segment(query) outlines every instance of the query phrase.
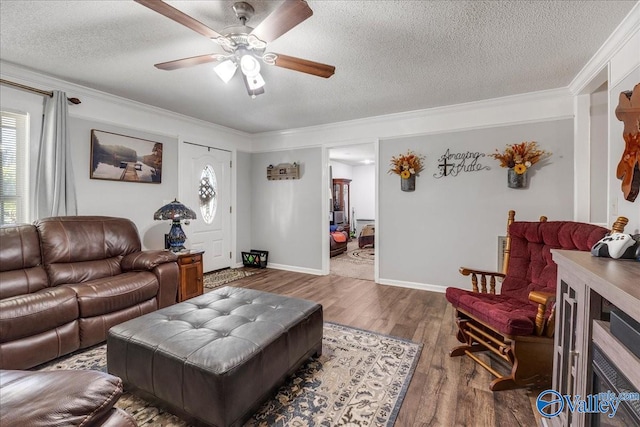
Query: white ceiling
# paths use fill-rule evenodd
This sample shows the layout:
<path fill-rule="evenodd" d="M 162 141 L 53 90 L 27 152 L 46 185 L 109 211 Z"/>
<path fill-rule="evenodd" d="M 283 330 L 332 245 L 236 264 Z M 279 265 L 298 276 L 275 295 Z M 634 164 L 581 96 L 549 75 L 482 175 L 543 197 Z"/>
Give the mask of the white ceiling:
<path fill-rule="evenodd" d="M 358 166 L 374 164 L 375 162 L 375 145 L 371 143 L 362 144 L 347 146 L 343 146 L 329 149 L 329 159 L 352 166 Z"/>
<path fill-rule="evenodd" d="M 435 107 L 567 86 L 633 7 L 637 1 L 342 1 L 308 0 L 314 15 L 266 47 L 272 51 L 336 66 L 335 76 L 325 79 L 276 67 L 263 66 L 266 94 L 250 99 L 239 76 L 226 85 L 212 72 L 213 63 L 174 71 L 158 71 L 152 64 L 221 51 L 220 47 L 199 34 L 132 1 L 0 1 L 0 59 L 85 86 L 250 133 L 282 130 Z M 237 22 L 232 7 L 233 1 L 169 1 L 174 6 L 217 31 Z M 257 12 L 248 24 L 254 27 L 282 2 L 249 0 Z"/>

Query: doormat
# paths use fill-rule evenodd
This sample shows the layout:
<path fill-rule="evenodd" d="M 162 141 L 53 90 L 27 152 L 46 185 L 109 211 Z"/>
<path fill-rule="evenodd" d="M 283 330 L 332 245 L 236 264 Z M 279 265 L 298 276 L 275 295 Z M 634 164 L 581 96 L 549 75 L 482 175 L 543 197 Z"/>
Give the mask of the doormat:
<path fill-rule="evenodd" d="M 323 354 L 318 358 L 311 358 L 280 387 L 272 398 L 267 400 L 244 427 L 301 426 L 393 426 L 415 370 L 422 348 L 422 344 L 395 337 L 332 323 L 325 322 L 323 330 Z M 187 423 L 175 416 L 132 394 L 125 392 L 115 405 L 130 414 L 140 426 L 187 427 Z M 39 370 L 74 369 L 89 369 L 106 371 L 106 345 L 102 344 L 87 350 L 64 357 L 39 367 Z"/>
<path fill-rule="evenodd" d="M 204 274 L 204 289 L 213 289 L 226 284 L 261 272 L 266 270 L 264 270 L 245 268 L 240 268 L 232 269 L 231 268 L 207 273 Z"/>

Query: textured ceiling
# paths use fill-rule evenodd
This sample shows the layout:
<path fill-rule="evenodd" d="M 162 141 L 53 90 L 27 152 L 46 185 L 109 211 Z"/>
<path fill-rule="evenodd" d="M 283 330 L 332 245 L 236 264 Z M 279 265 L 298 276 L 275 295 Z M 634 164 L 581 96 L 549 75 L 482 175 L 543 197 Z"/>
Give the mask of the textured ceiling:
<path fill-rule="evenodd" d="M 315 15 L 268 45 L 268 50 L 336 66 L 335 76 L 325 79 L 276 67 L 263 66 L 266 94 L 250 99 L 239 76 L 226 85 L 212 71 L 212 63 L 174 71 L 158 71 L 152 64 L 181 58 L 223 51 L 220 47 L 204 37 L 132 1 L 0 1 L 0 59 L 85 86 L 250 133 L 296 128 L 460 103 L 567 86 L 627 14 L 637 1 L 343 1 L 307 0 Z M 167 2 L 217 31 L 237 22 L 230 1 L 173 1 Z M 249 1 L 257 11 L 248 25 L 256 25 L 282 2 L 278 1 Z"/>

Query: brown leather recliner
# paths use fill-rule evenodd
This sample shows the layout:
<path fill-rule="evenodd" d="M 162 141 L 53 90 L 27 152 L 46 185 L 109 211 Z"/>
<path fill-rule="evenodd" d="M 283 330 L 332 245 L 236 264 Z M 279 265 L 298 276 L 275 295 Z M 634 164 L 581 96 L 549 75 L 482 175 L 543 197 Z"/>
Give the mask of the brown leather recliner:
<path fill-rule="evenodd" d="M 141 245 L 136 226 L 129 219 L 97 216 L 77 216 L 73 217 L 54 217 L 36 221 L 35 225 L 0 227 L 0 369 L 27 369 L 82 348 L 86 348 L 104 341 L 109 328 L 124 321 L 175 303 L 179 273 L 175 254 L 167 251 L 141 251 Z"/>
<path fill-rule="evenodd" d="M 97 371 L 73 371 L 59 370 L 38 372 L 14 370 L 0 370 L 0 426 L 54 427 L 73 426 L 92 427 L 96 426 L 109 427 L 134 427 L 138 425 L 133 418 L 121 409 L 112 407 L 123 393 L 122 380 L 115 376 Z"/>

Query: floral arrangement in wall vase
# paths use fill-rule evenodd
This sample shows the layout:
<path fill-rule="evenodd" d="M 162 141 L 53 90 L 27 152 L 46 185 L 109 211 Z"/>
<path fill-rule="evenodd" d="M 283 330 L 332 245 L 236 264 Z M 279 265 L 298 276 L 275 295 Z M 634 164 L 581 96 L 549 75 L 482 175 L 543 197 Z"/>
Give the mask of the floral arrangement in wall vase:
<path fill-rule="evenodd" d="M 407 153 L 392 157 L 390 164 L 391 168 L 387 173 L 394 173 L 400 176 L 401 180 L 401 191 L 415 191 L 415 179 L 424 168 L 423 164 L 425 157 L 417 154 L 408 149 Z"/>
<path fill-rule="evenodd" d="M 525 188 L 527 185 L 527 170 L 544 158 L 548 157 L 552 154 L 544 150 L 540 149 L 535 141 L 523 142 L 516 144 L 507 145 L 503 153 L 496 150 L 496 153 L 489 155 L 500 161 L 500 166 L 508 169 L 508 188 Z"/>

